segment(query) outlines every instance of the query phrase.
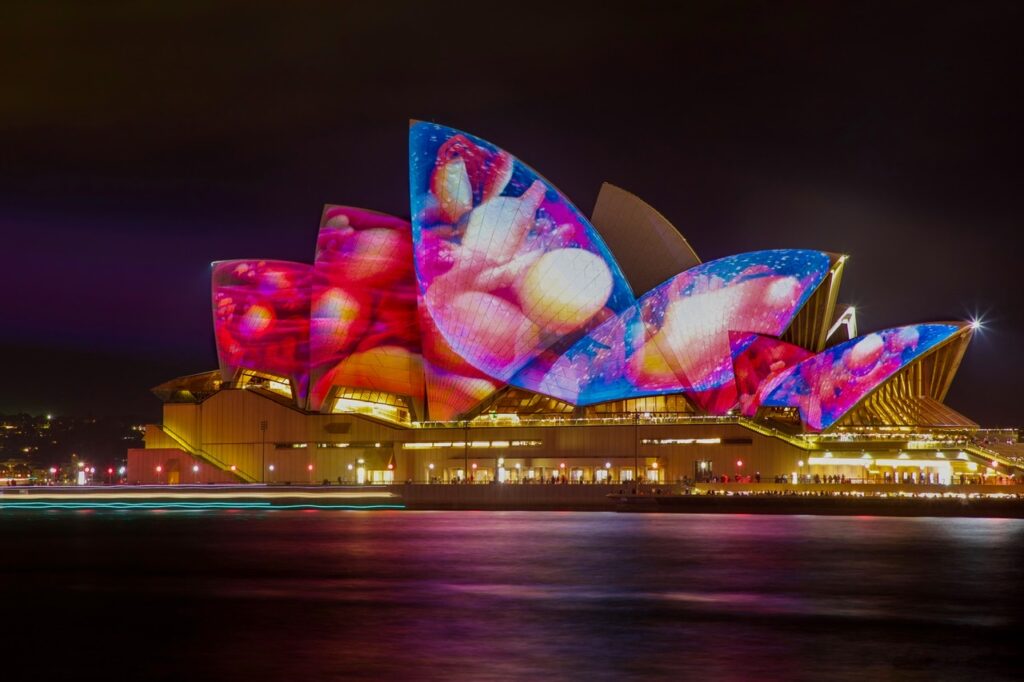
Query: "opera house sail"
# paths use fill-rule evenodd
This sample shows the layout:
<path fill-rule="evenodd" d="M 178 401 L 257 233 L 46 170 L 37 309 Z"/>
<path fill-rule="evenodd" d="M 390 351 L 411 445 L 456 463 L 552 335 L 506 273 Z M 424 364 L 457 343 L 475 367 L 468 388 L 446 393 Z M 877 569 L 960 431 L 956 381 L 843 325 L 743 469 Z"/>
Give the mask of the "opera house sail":
<path fill-rule="evenodd" d="M 846 256 L 816 249 L 775 249 L 728 255 L 703 263 L 680 232 L 660 213 L 627 191 L 605 183 L 590 219 L 549 181 L 509 152 L 476 136 L 437 124 L 413 121 L 409 130 L 410 219 L 359 208 L 328 204 L 323 211 L 311 264 L 259 259 L 217 261 L 212 268 L 212 303 L 219 372 L 171 381 L 157 389 L 165 404 L 165 425 L 155 426 L 149 448 L 178 450 L 223 470 L 246 471 L 251 479 L 265 479 L 266 472 L 252 472 L 252 429 L 244 427 L 247 449 L 214 451 L 199 422 L 224 402 L 220 425 L 256 415 L 265 460 L 269 430 L 273 448 L 287 447 L 326 457 L 345 447 L 418 480 L 422 463 L 403 464 L 406 455 L 436 456 L 438 478 L 465 477 L 470 446 L 501 453 L 493 458 L 535 468 L 542 459 L 608 457 L 606 479 L 613 480 L 613 456 L 658 459 L 698 440 L 739 447 L 761 438 L 779 441 L 770 448 L 820 449 L 822 443 L 857 441 L 860 431 L 965 434 L 978 426 L 942 403 L 974 328 L 960 321 L 916 324 L 857 335 L 852 308 L 840 312 L 836 304 Z M 646 441 L 635 433 L 605 453 L 573 429 L 624 424 L 653 429 Z M 461 468 L 439 451 L 465 449 Z M 587 462 L 584 477 L 597 478 L 600 462 Z M 711 434 L 708 424 L 721 425 L 722 436 Z M 206 402 L 207 412 L 188 413 Z"/>

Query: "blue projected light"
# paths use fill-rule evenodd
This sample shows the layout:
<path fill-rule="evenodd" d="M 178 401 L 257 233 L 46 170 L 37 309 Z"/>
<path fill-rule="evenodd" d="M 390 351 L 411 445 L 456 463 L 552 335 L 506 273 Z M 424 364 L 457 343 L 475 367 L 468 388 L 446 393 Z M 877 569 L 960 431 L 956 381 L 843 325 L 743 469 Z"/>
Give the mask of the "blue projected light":
<path fill-rule="evenodd" d="M 423 310 L 434 326 L 423 333 L 438 333 L 451 353 L 428 352 L 438 344 L 426 338 L 427 359 L 439 370 L 458 376 L 473 376 L 464 365 L 498 381 L 505 381 L 542 354 L 567 347 L 606 318 L 629 308 L 635 300 L 623 273 L 593 226 L 554 186 L 509 153 L 477 137 L 438 125 L 415 121 L 410 130 L 410 177 L 415 263 Z"/>
<path fill-rule="evenodd" d="M 967 325 L 953 324 L 921 324 L 887 329 L 862 336 L 837 345 L 798 363 L 765 388 L 767 395 L 760 403 L 768 407 L 797 407 L 806 426 L 816 431 L 830 427 L 872 391 L 912 362 L 962 331 Z"/>

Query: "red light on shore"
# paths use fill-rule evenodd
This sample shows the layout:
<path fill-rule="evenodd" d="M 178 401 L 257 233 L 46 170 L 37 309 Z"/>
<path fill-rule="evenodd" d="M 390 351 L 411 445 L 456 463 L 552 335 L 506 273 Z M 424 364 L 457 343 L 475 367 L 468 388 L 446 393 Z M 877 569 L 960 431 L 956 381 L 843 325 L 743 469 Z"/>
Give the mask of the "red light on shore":
<path fill-rule="evenodd" d="M 566 465 L 564 462 L 562 462 L 559 464 L 559 468 L 561 469 L 565 469 Z"/>
<path fill-rule="evenodd" d="M 314 464 L 309 464 L 307 468 L 309 472 L 310 471 L 313 471 L 314 466 L 312 465 Z"/>
<path fill-rule="evenodd" d="M 114 471 L 113 468 L 108 468 L 107 473 L 111 475 L 112 475 Z"/>
<path fill-rule="evenodd" d="M 743 465 L 743 461 L 741 460 L 737 460 L 736 465 L 738 467 L 742 467 Z"/>
<path fill-rule="evenodd" d="M 162 473 L 163 467 L 159 465 L 155 468 L 157 474 Z"/>
<path fill-rule="evenodd" d="M 394 465 L 393 463 L 389 463 L 388 462 L 387 467 L 389 470 L 393 470 L 394 469 Z"/>

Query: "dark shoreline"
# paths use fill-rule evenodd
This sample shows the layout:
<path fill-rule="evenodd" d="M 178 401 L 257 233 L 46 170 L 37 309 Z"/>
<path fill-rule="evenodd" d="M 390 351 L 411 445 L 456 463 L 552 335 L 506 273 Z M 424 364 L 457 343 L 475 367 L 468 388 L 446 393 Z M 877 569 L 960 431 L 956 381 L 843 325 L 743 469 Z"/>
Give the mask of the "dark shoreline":
<path fill-rule="evenodd" d="M 40 509 L 145 509 L 206 508 L 210 509 L 251 508 L 280 509 L 384 509 L 420 511 L 602 511 L 606 512 L 920 517 L 1024 518 L 1024 503 L 1018 486 L 987 486 L 987 490 L 972 491 L 917 489 L 914 496 L 890 491 L 887 496 L 877 490 L 858 487 L 833 490 L 802 488 L 755 490 L 748 486 L 683 494 L 677 489 L 644 486 L 640 491 L 605 485 L 442 485 L 408 484 L 388 486 L 164 486 L 28 487 L 0 489 L 0 511 Z M 1013 496 L 992 496 L 1006 493 Z"/>

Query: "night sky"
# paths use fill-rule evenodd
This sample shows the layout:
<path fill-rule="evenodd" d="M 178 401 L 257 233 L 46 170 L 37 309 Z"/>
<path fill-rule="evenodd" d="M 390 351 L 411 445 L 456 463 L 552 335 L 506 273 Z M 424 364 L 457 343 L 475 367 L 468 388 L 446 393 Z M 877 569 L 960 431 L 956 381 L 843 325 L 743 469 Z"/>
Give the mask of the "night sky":
<path fill-rule="evenodd" d="M 484 3 L 210 3 L 177 1 L 164 3 L 5 3 L 0 12 L 0 370 L 0 411 L 159 415 L 150 387 L 172 377 L 216 368 L 208 288 L 211 261 L 242 256 L 311 261 L 322 204 L 341 203 L 408 215 L 407 121 L 414 117 L 462 128 L 501 145 L 543 173 L 589 215 L 601 181 L 608 180 L 643 197 L 677 225 L 704 260 L 762 248 L 803 247 L 850 253 L 840 301 L 856 304 L 862 332 L 904 323 L 984 316 L 986 327 L 969 348 L 947 403 L 987 426 L 1024 425 L 1024 321 L 1020 233 L 1024 220 L 1021 128 L 1022 14 L 1018 3 L 692 3 L 672 10 L 644 4 Z"/>

